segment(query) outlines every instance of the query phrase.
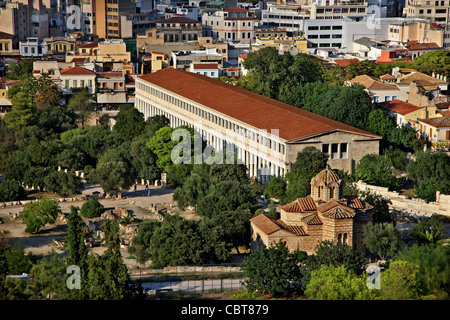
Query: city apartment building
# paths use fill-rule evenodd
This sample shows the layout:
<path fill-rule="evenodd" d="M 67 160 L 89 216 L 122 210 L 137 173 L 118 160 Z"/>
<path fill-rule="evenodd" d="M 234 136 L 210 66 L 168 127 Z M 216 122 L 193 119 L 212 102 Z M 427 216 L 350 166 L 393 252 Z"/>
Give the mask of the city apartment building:
<path fill-rule="evenodd" d="M 351 0 L 347 1 L 335 0 L 301 0 L 294 3 L 288 3 L 285 1 L 275 3 L 269 3 L 266 9 L 262 11 L 262 16 L 261 21 L 262 25 L 277 28 L 285 28 L 287 32 L 294 33 L 300 33 L 305 32 L 305 23 L 309 20 L 321 20 L 342 19 L 346 16 L 358 15 L 359 16 L 367 14 L 368 3 L 364 0 Z"/>
<path fill-rule="evenodd" d="M 211 37 L 215 40 L 224 41 L 234 41 L 243 43 L 247 43 L 251 42 L 254 36 L 254 18 L 250 16 L 248 10 L 241 8 L 229 8 L 222 11 L 217 11 L 212 14 L 204 13 L 202 17 L 203 35 L 207 37 Z"/>
<path fill-rule="evenodd" d="M 450 0 L 406 0 L 405 5 L 406 13 L 407 17 L 411 17 L 428 19 L 432 22 L 435 22 L 439 24 L 449 24 L 449 20 Z"/>
<path fill-rule="evenodd" d="M 227 150 L 233 152 L 239 161 L 247 166 L 250 176 L 264 182 L 269 180 L 271 176 L 284 176 L 289 171 L 299 152 L 308 146 L 313 146 L 329 155 L 329 165 L 333 168 L 353 171 L 356 164 L 364 155 L 372 153 L 378 154 L 381 137 L 373 134 L 251 92 L 202 75 L 170 68 L 143 75 L 136 79 L 136 94 L 135 107 L 144 114 L 145 119 L 157 115 L 163 115 L 169 118 L 171 127 L 175 128 L 181 125 L 186 125 L 194 128 L 208 144 L 216 150 Z"/>
<path fill-rule="evenodd" d="M 134 1 L 130 0 L 96 0 L 95 3 L 96 8 L 95 13 L 96 33 L 99 38 L 107 39 L 112 38 L 120 38 L 120 15 L 123 13 L 135 13 L 136 9 Z"/>

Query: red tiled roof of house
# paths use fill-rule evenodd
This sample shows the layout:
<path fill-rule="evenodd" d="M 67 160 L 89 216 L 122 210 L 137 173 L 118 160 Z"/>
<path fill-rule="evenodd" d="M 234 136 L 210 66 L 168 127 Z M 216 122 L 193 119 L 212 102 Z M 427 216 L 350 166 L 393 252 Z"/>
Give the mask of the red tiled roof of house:
<path fill-rule="evenodd" d="M 434 127 L 437 128 L 450 128 L 450 116 L 442 116 L 444 117 L 439 117 L 422 119 L 418 119 L 418 121 Z"/>
<path fill-rule="evenodd" d="M 439 113 L 445 116 L 450 116 L 450 110 L 446 110 L 442 111 L 439 111 Z"/>
<path fill-rule="evenodd" d="M 357 59 L 335 59 L 334 61 L 337 65 L 342 66 L 347 66 L 351 64 L 352 63 L 357 63 L 361 62 Z"/>
<path fill-rule="evenodd" d="M 76 66 L 74 67 L 73 67 L 66 69 L 60 71 L 60 74 L 65 75 L 93 75 L 97 74 L 93 71 L 82 67 Z"/>
<path fill-rule="evenodd" d="M 116 71 L 114 72 L 99 72 L 96 74 L 100 77 L 124 77 L 124 75 L 122 71 Z"/>
<path fill-rule="evenodd" d="M 392 112 L 398 113 L 404 115 L 408 114 L 409 113 L 423 108 L 404 101 L 398 100 L 393 100 L 389 101 L 381 102 L 380 105 L 381 106 L 386 109 Z"/>
<path fill-rule="evenodd" d="M 379 78 L 382 80 L 396 80 L 396 77 L 392 76 L 394 75 L 388 74 L 383 74 L 385 75 L 381 75 Z"/>
<path fill-rule="evenodd" d="M 90 58 L 86 57 L 81 57 L 83 58 L 76 57 L 78 58 L 74 58 L 69 62 L 78 63 L 83 63 L 85 62 Z"/>
<path fill-rule="evenodd" d="M 281 228 L 279 225 L 274 222 L 274 219 L 272 219 L 261 213 L 261 214 L 258 215 L 250 219 L 251 222 L 258 226 L 265 234 L 269 235 L 275 232 L 280 230 Z"/>
<path fill-rule="evenodd" d="M 233 7 L 230 8 L 225 9 L 222 11 L 227 12 L 247 12 L 249 11 L 243 8 Z"/>
<path fill-rule="evenodd" d="M 286 212 L 291 212 L 298 213 L 306 211 L 311 211 L 316 210 L 316 205 L 314 201 L 310 195 L 308 195 L 308 196 L 294 200 L 294 201 L 283 206 L 280 208 Z"/>
<path fill-rule="evenodd" d="M 360 75 L 348 81 L 350 82 L 350 83 L 363 85 L 366 89 L 371 90 L 378 90 L 382 89 L 393 90 L 398 89 L 395 84 L 390 84 L 384 83 L 378 79 L 367 75 Z"/>
<path fill-rule="evenodd" d="M 280 220 L 276 220 L 267 216 L 264 214 L 259 214 L 259 215 L 250 219 L 250 222 L 256 226 L 263 232 L 267 235 L 269 235 L 280 230 L 284 230 L 298 236 L 303 236 L 307 235 L 303 227 L 302 226 L 292 225 L 287 224 Z"/>
<path fill-rule="evenodd" d="M 434 84 L 441 84 L 446 83 L 448 82 L 433 77 L 420 72 L 411 72 L 398 80 L 398 84 L 405 84 L 410 85 L 413 81 L 424 80 Z M 410 70 L 414 71 L 416 70 L 411 69 Z M 408 70 L 409 69 L 402 69 L 404 70 Z"/>
<path fill-rule="evenodd" d="M 348 206 L 354 209 L 362 209 L 366 208 L 365 202 L 361 201 L 358 196 L 345 196 L 341 201 L 343 200 L 347 202 L 347 206 Z"/>
<path fill-rule="evenodd" d="M 331 199 L 317 208 L 317 211 L 321 213 L 323 215 L 322 216 L 331 218 L 335 219 L 339 219 L 352 218 L 355 216 L 355 211 L 351 208 L 344 205 L 333 199 Z"/>
<path fill-rule="evenodd" d="M 442 29 L 438 24 L 433 22 L 433 23 L 430 24 L 437 30 L 441 30 Z"/>
<path fill-rule="evenodd" d="M 77 46 L 77 48 L 93 48 L 98 47 L 98 41 L 95 41 L 93 42 L 80 45 Z"/>
<path fill-rule="evenodd" d="M 254 18 L 252 17 L 227 17 L 223 20 L 254 20 Z"/>
<path fill-rule="evenodd" d="M 450 102 L 443 102 L 439 103 L 437 103 L 433 104 L 437 107 L 435 108 L 442 109 L 450 109 Z"/>
<path fill-rule="evenodd" d="M 218 63 L 193 63 L 194 69 L 202 70 L 209 69 L 207 70 L 214 69 L 218 69 Z"/>
<path fill-rule="evenodd" d="M 407 46 L 408 50 L 422 50 L 433 49 L 437 49 L 441 48 L 438 44 L 434 42 L 429 42 L 431 43 L 412 43 Z"/>
<path fill-rule="evenodd" d="M 192 19 L 182 16 L 174 16 L 167 19 L 165 19 L 157 20 L 156 23 L 200 23 L 200 21 Z"/>
<path fill-rule="evenodd" d="M 288 141 L 305 139 L 316 135 L 338 131 L 344 131 L 362 135 L 381 140 L 380 136 L 313 113 L 243 89 L 206 76 L 171 68 L 166 68 L 153 73 L 141 75 L 139 79 L 146 81 L 196 102 L 223 114 L 260 129 L 271 131 L 273 129 L 279 129 L 279 137 Z"/>
<path fill-rule="evenodd" d="M 229 71 L 238 71 L 238 69 L 232 66 L 226 69 Z"/>

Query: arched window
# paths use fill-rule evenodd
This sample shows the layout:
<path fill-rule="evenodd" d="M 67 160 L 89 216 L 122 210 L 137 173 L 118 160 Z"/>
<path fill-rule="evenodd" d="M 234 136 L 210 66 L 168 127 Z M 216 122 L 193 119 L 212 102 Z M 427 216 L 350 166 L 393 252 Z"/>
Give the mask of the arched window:
<path fill-rule="evenodd" d="M 338 243 L 342 242 L 342 235 L 340 232 L 338 235 L 338 240 L 337 238 Z"/>
<path fill-rule="evenodd" d="M 344 233 L 343 238 L 343 243 L 347 244 L 347 233 Z"/>
<path fill-rule="evenodd" d="M 333 186 L 329 188 L 329 199 L 332 199 L 334 195 L 334 193 L 335 187 Z"/>

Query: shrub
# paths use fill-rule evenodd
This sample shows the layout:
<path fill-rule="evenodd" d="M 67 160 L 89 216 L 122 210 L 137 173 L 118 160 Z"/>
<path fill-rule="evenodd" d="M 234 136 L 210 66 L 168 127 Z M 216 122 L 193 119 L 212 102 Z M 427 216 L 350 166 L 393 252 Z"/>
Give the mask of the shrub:
<path fill-rule="evenodd" d="M 93 218 L 101 216 L 105 209 L 104 207 L 98 200 L 94 199 L 89 199 L 91 200 L 87 200 L 82 206 L 81 209 L 81 215 L 86 218 Z"/>
<path fill-rule="evenodd" d="M 7 181 L 0 182 L 0 202 L 2 202 L 13 201 L 22 199 L 25 195 L 25 191 L 22 186 L 18 185 L 20 184 L 15 181 L 11 180 L 5 180 Z"/>

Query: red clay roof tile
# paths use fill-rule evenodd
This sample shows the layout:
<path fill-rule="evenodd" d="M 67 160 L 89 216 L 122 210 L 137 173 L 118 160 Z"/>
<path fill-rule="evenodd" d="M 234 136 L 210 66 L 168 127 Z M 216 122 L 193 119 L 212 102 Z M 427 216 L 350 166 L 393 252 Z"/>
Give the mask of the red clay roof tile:
<path fill-rule="evenodd" d="M 345 131 L 370 137 L 374 139 L 381 139 L 380 136 L 313 113 L 246 90 L 203 75 L 170 68 L 166 68 L 155 72 L 139 76 L 138 78 L 170 91 L 252 126 L 269 132 L 273 129 L 279 129 L 279 137 L 288 141 L 293 140 L 305 139 L 316 135 L 338 131 Z"/>

